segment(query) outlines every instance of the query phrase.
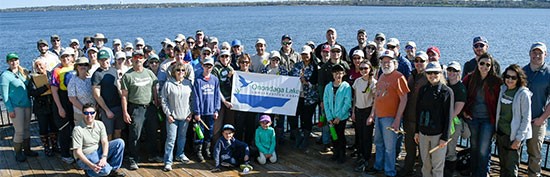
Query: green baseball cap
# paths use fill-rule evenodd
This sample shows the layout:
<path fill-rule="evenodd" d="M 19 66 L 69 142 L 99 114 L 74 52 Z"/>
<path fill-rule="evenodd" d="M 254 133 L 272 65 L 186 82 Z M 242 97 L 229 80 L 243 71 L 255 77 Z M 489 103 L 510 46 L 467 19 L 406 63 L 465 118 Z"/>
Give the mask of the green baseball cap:
<path fill-rule="evenodd" d="M 108 51 L 104 50 L 100 50 L 98 54 L 98 59 L 109 59 L 110 57 L 110 55 Z"/>
<path fill-rule="evenodd" d="M 17 53 L 12 52 L 12 53 L 7 54 L 6 59 L 6 61 L 9 61 L 15 59 L 19 59 L 19 57 Z"/>

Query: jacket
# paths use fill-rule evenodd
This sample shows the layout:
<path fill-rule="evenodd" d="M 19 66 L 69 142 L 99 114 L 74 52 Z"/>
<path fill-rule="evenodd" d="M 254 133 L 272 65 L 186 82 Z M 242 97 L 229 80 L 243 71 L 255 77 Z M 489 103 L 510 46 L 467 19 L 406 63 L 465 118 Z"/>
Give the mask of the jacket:
<path fill-rule="evenodd" d="M 28 95 L 33 97 L 33 112 L 36 114 L 48 114 L 52 113 L 53 105 L 54 104 L 53 98 L 51 93 L 49 94 L 43 95 L 41 95 L 49 90 L 50 90 L 46 85 L 39 87 L 35 86 L 34 78 L 32 74 L 28 76 L 31 76 L 29 81 L 27 85 L 28 93 Z M 48 81 L 51 77 L 51 72 L 47 71 L 47 75 Z"/>
<path fill-rule="evenodd" d="M 352 99 L 351 86 L 346 82 L 342 82 L 338 88 L 335 95 L 333 89 L 333 82 L 329 82 L 325 87 L 324 96 L 324 108 L 327 120 L 330 121 L 335 118 L 339 118 L 341 120 L 347 120 L 350 116 L 350 111 L 352 103 L 351 97 Z"/>
<path fill-rule="evenodd" d="M 23 79 L 23 75 L 19 72 L 16 74 L 9 70 L 5 70 L 0 76 L 0 83 L 2 96 L 7 112 L 14 112 L 14 107 L 18 107 L 31 108 L 31 102 L 28 96 L 27 90 L 26 86 L 29 81 L 27 79 Z"/>
<path fill-rule="evenodd" d="M 264 129 L 260 126 L 259 125 L 255 132 L 255 142 L 257 149 L 258 147 L 259 152 L 266 154 L 271 154 L 275 151 L 276 141 L 275 130 L 271 127 L 266 128 L 268 129 Z"/>
<path fill-rule="evenodd" d="M 421 87 L 417 97 L 422 98 L 417 100 L 416 109 L 416 133 L 420 132 L 421 133 L 430 136 L 441 134 L 440 139 L 446 141 L 450 138 L 450 134 L 449 129 L 452 117 L 451 117 L 454 111 L 454 95 L 451 88 L 441 83 L 437 85 L 427 84 Z"/>
<path fill-rule="evenodd" d="M 497 115 L 496 109 L 498 102 L 498 95 L 500 91 L 500 85 L 502 82 L 499 78 L 500 82 L 499 84 L 492 85 L 488 85 L 484 82 L 485 87 L 483 87 L 484 97 L 489 115 L 490 122 L 494 125 L 496 121 L 496 113 Z M 471 73 L 466 76 L 463 80 L 463 84 L 464 84 L 467 90 L 467 100 L 463 109 L 463 112 L 471 116 L 472 114 L 471 110 L 475 100 L 477 90 L 471 86 L 469 84 L 470 78 L 473 77 L 473 73 Z"/>
<path fill-rule="evenodd" d="M 512 114 L 513 114 L 511 123 L 511 127 L 510 140 L 512 141 L 517 140 L 521 141 L 532 138 L 531 118 L 532 120 L 531 109 L 531 98 L 532 94 L 527 87 L 519 87 L 514 97 L 512 104 Z M 498 131 L 498 122 L 500 118 L 501 104 L 497 104 L 496 124 L 496 128 Z M 504 93 L 508 88 L 504 85 L 500 86 L 499 100 L 501 100 Z"/>
<path fill-rule="evenodd" d="M 168 82 L 163 86 L 161 93 L 161 99 L 162 109 L 166 116 L 173 116 L 174 119 L 179 120 L 183 120 L 190 115 L 192 110 L 194 106 L 194 100 L 193 102 L 194 97 L 193 86 L 190 80 L 184 79 L 181 83 L 177 83 L 174 79 L 170 78 Z"/>

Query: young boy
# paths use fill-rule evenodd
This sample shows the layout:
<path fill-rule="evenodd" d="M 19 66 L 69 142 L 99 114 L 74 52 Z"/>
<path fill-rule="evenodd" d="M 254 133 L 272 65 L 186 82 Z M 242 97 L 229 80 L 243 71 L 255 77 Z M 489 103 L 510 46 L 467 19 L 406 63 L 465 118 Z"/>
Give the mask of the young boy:
<path fill-rule="evenodd" d="M 253 167 L 249 165 L 249 149 L 247 144 L 235 139 L 233 136 L 235 131 L 235 129 L 231 124 L 227 124 L 223 126 L 222 131 L 223 138 L 219 139 L 216 143 L 214 149 L 214 153 L 215 167 L 210 171 L 217 172 L 221 171 L 220 166 L 231 167 L 240 164 L 241 169 L 243 169 L 243 173 L 247 173 L 248 171 L 253 169 Z"/>
<path fill-rule="evenodd" d="M 270 116 L 266 115 L 262 115 L 260 118 L 260 126 L 256 129 L 255 138 L 255 144 L 259 151 L 259 157 L 257 157 L 258 162 L 262 165 L 266 163 L 266 159 L 269 159 L 270 162 L 274 163 L 277 161 L 277 157 L 275 152 L 276 140 L 275 132 L 274 128 L 270 127 L 271 123 L 271 119 Z"/>

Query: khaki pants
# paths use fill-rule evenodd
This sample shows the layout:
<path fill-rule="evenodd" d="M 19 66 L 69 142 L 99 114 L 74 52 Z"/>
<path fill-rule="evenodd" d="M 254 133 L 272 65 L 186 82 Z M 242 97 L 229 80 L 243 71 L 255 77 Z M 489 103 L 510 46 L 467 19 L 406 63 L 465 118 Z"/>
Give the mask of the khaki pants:
<path fill-rule="evenodd" d="M 547 122 L 546 120 L 545 123 L 540 126 L 536 126 L 532 123 L 532 138 L 527 140 L 527 151 L 529 155 L 528 162 L 528 174 L 530 177 L 535 176 L 541 176 L 540 171 L 541 173 L 541 150 L 545 135 L 546 132 Z"/>
<path fill-rule="evenodd" d="M 419 141 L 419 145 L 420 153 L 422 160 L 423 164 L 422 169 L 422 177 L 443 177 L 444 172 L 445 156 L 448 147 L 441 148 L 430 154 L 429 151 L 433 148 L 439 145 L 441 134 L 432 136 L 425 135 L 420 133 Z"/>
<path fill-rule="evenodd" d="M 30 130 L 29 125 L 30 127 L 31 113 L 31 108 L 17 107 L 15 107 L 14 110 L 15 116 L 16 114 L 15 118 L 10 118 L 13 124 L 14 130 L 15 130 L 13 139 L 14 143 L 22 143 L 24 139 L 30 138 Z"/>

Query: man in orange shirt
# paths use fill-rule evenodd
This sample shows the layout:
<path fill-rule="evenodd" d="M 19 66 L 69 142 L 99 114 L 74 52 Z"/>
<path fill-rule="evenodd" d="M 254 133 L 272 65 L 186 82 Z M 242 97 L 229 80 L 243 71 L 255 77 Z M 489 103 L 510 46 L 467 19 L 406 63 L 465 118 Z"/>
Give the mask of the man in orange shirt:
<path fill-rule="evenodd" d="M 407 93 L 410 91 L 407 85 L 407 80 L 400 72 L 396 71 L 397 63 L 396 57 L 394 51 L 386 50 L 381 53 L 380 59 L 383 75 L 381 75 L 376 85 L 375 98 L 375 102 L 373 108 L 375 111 L 369 117 L 366 124 L 370 124 L 375 120 L 375 133 L 374 142 L 376 146 L 376 158 L 374 168 L 368 170 L 371 174 L 380 173 L 383 169 L 386 176 L 396 176 L 396 168 L 395 170 L 397 134 L 392 131 L 387 129 L 388 126 L 396 130 L 400 128 L 401 120 L 407 101 Z"/>

